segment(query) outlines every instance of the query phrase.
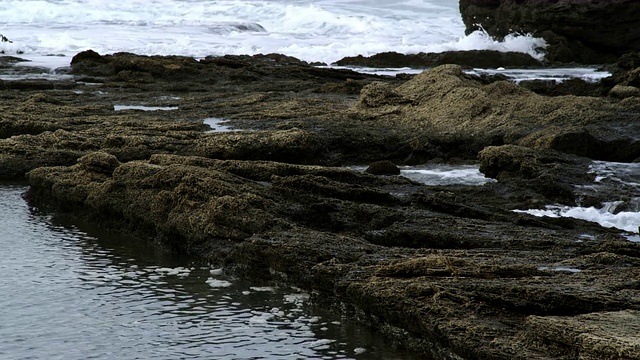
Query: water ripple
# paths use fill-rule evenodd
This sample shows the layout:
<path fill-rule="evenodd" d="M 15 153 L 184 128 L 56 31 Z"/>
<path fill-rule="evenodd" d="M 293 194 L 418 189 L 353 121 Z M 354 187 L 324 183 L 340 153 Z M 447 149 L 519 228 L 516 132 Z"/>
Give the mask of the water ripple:
<path fill-rule="evenodd" d="M 381 345 L 381 340 L 372 335 L 352 336 L 365 331 L 345 331 L 345 326 L 327 314 L 319 316 L 308 302 L 308 295 L 292 289 L 267 287 L 242 282 L 224 275 L 223 270 L 210 268 L 186 259 L 168 256 L 141 242 L 107 234 L 88 228 L 94 236 L 89 235 L 85 224 L 71 224 L 61 218 L 31 210 L 21 197 L 26 187 L 0 185 L 0 247 L 4 250 L 0 262 L 0 359 L 155 359 L 338 358 L 355 357 L 355 348 L 367 348 L 367 358 L 410 358 Z"/>

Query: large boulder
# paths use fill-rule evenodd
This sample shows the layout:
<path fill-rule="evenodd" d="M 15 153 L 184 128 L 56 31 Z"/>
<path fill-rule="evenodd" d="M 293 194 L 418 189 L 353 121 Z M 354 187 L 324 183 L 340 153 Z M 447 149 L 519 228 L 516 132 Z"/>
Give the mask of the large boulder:
<path fill-rule="evenodd" d="M 615 57 L 627 52 L 640 50 L 640 33 L 636 30 L 640 25 L 640 2 L 633 0 L 562 0 L 550 1 L 528 0 L 460 0 L 460 10 L 468 33 L 481 28 L 496 38 L 503 38 L 510 33 L 530 33 L 544 38 L 549 44 L 547 60 L 564 62 L 599 63 L 615 61 Z"/>
<path fill-rule="evenodd" d="M 632 96 L 617 103 L 605 98 L 581 96 L 562 96 L 550 97 L 539 95 L 511 82 L 501 81 L 485 84 L 477 78 L 463 73 L 461 67 L 454 65 L 444 65 L 420 74 L 403 84 L 394 88 L 387 86 L 384 91 L 370 91 L 382 86 L 374 82 L 363 89 L 360 100 L 352 109 L 352 116 L 363 121 L 378 121 L 398 128 L 411 129 L 416 136 L 424 136 L 423 140 L 451 154 L 467 157 L 491 145 L 513 144 L 539 149 L 549 149 L 599 160 L 628 162 L 640 157 L 639 127 L 640 99 Z"/>

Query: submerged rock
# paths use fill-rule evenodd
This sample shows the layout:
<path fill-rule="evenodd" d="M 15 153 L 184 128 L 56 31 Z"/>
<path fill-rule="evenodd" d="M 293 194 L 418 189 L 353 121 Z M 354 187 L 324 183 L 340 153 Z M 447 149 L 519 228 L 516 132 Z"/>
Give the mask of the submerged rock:
<path fill-rule="evenodd" d="M 71 62 L 71 73 L 91 76 L 114 77 L 120 81 L 136 83 L 148 83 L 156 81 L 167 81 L 180 83 L 191 82 L 210 85 L 229 82 L 242 83 L 279 79 L 283 79 L 303 81 L 313 81 L 315 85 L 339 81 L 368 79 L 376 77 L 347 70 L 314 67 L 298 59 L 278 54 L 256 55 L 227 55 L 219 57 L 209 57 L 199 60 L 193 58 L 180 56 L 144 56 L 127 53 L 119 53 L 102 56 L 91 49 L 74 56 Z"/>
<path fill-rule="evenodd" d="M 368 166 L 365 172 L 375 175 L 400 175 L 400 169 L 393 162 L 386 160 L 375 162 Z"/>

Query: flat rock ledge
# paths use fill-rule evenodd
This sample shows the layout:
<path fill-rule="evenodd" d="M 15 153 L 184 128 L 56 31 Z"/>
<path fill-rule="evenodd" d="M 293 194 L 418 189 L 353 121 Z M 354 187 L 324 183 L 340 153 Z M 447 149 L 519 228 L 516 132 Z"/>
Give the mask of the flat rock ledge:
<path fill-rule="evenodd" d="M 639 359 L 640 293 L 640 245 L 622 239 L 616 232 L 577 220 L 537 218 L 504 210 L 498 194 L 505 190 L 500 186 L 476 191 L 490 194 L 469 196 L 470 189 L 427 187 L 398 176 L 376 176 L 347 169 L 251 160 L 218 160 L 201 157 L 157 154 L 148 159 L 119 163 L 113 154 L 93 153 L 82 157 L 74 166 L 37 168 L 29 173 L 30 199 L 56 205 L 59 210 L 80 211 L 92 220 L 135 231 L 140 237 L 150 239 L 162 247 L 211 259 L 242 276 L 274 282 L 284 282 L 315 291 L 317 301 L 331 305 L 342 304 L 342 310 L 380 330 L 399 343 L 433 359 Z M 529 159 L 531 166 L 543 172 L 544 163 Z M 493 153 L 485 153 L 485 161 L 496 164 Z M 508 171 L 519 160 L 503 166 Z"/>
<path fill-rule="evenodd" d="M 576 185 L 592 186 L 595 175 L 588 171 L 592 160 L 640 161 L 640 97 L 543 96 L 506 81 L 491 81 L 464 74 L 460 66 L 444 65 L 406 80 L 316 67 L 283 55 L 229 56 L 197 60 L 181 57 L 146 57 L 129 54 L 102 55 L 85 51 L 74 58 L 71 70 L 76 80 L 0 82 L 0 179 L 27 178 L 31 186 L 27 197 L 33 204 L 84 217 L 107 228 L 133 233 L 168 250 L 202 257 L 244 277 L 299 286 L 313 293 L 313 299 L 379 330 L 402 346 L 417 350 L 417 357 L 437 359 L 639 359 L 640 244 L 629 241 L 617 231 L 584 221 L 565 218 L 539 218 L 510 210 L 542 207 L 552 203 L 576 205 Z M 486 175 L 498 180 L 483 186 L 426 186 L 397 175 L 397 165 L 444 161 L 475 161 Z M 619 78 L 622 86 L 637 86 L 637 62 L 630 56 Z M 216 132 L 202 122 L 204 118 L 219 118 L 244 131 Z M 359 172 L 343 165 L 386 163 L 381 175 Z M 172 110 L 116 110 L 117 105 L 142 105 Z M 606 190 L 588 200 L 596 206 L 612 198 Z"/>

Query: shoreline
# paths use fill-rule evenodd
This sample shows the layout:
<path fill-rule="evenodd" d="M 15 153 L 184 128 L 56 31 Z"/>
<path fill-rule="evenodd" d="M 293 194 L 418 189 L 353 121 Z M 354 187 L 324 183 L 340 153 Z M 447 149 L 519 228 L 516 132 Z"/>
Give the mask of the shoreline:
<path fill-rule="evenodd" d="M 595 177 L 587 172 L 591 160 L 638 161 L 640 148 L 633 138 L 640 130 L 628 117 L 640 108 L 640 97 L 545 96 L 503 80 L 465 74 L 459 66 L 444 65 L 408 79 L 373 76 L 340 69 L 320 69 L 284 55 L 230 56 L 198 60 L 182 57 L 150 57 L 127 54 L 105 56 L 85 51 L 75 57 L 70 71 L 80 79 L 2 86 L 1 178 L 17 178 L 28 172 L 31 203 L 55 205 L 60 211 L 78 214 L 112 228 L 125 229 L 170 250 L 211 259 L 242 276 L 295 285 L 316 293 L 316 302 L 324 299 L 430 359 L 498 359 L 599 358 L 638 359 L 638 336 L 623 330 L 640 326 L 640 293 L 633 279 L 640 275 L 640 244 L 627 241 L 618 231 L 572 218 L 538 218 L 509 210 L 576 203 L 575 186 L 592 184 Z M 499 181 L 481 186 L 426 186 L 401 177 L 376 175 L 335 167 L 348 164 L 372 164 L 383 159 L 398 165 L 479 160 L 481 172 Z M 229 118 L 234 126 L 259 130 L 210 133 L 201 120 L 210 117 Z M 178 107 L 170 111 L 114 110 L 113 104 Z M 590 201 L 604 201 L 617 191 L 611 188 Z M 575 272 L 554 269 L 580 269 Z"/>

